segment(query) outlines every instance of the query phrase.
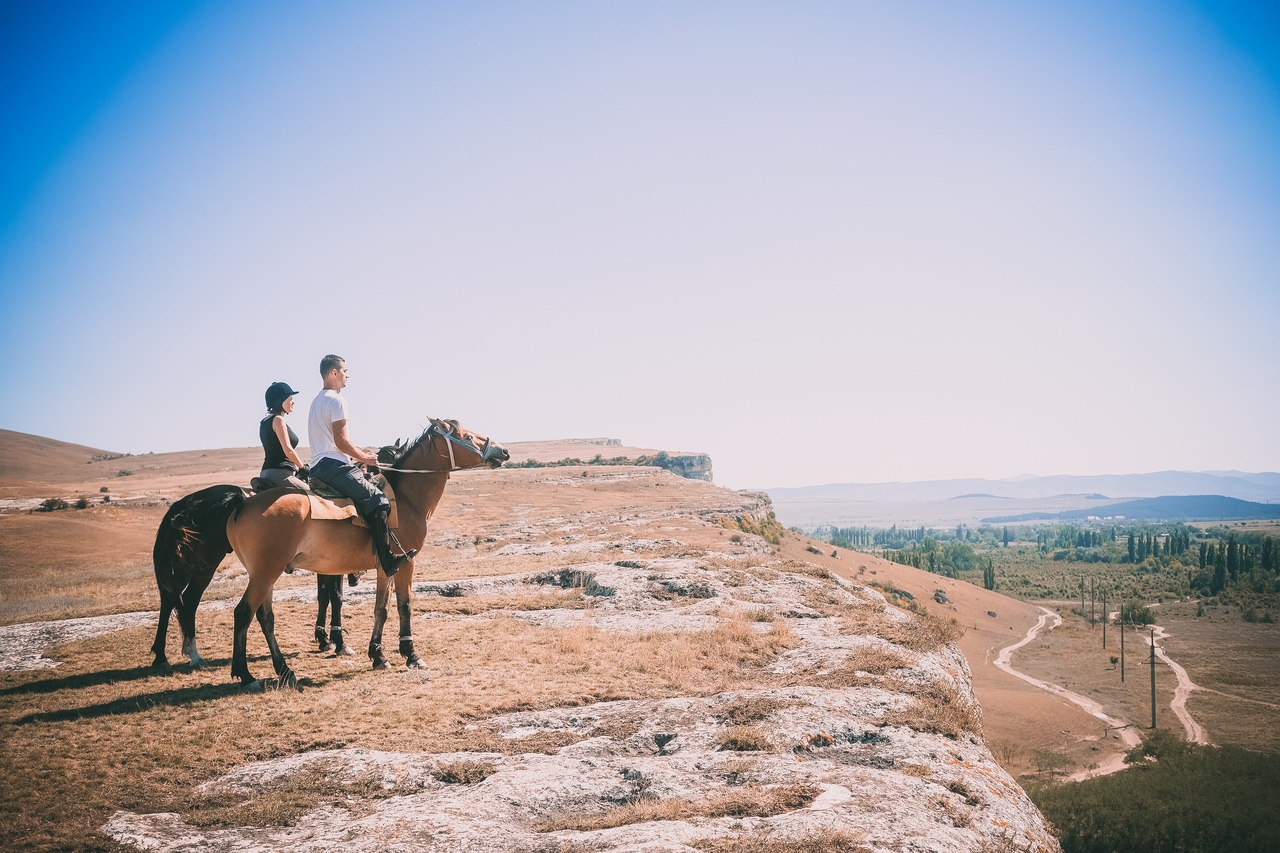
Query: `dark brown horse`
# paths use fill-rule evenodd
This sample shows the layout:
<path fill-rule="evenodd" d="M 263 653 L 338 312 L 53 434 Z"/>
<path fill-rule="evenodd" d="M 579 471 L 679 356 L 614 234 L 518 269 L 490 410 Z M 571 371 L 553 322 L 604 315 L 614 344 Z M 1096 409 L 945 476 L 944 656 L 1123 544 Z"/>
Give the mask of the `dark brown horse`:
<path fill-rule="evenodd" d="M 176 610 L 183 637 L 182 652 L 188 656 L 193 669 L 202 668 L 204 661 L 196 647 L 196 610 L 221 561 L 232 550 L 225 533 L 226 514 L 248 496 L 247 490 L 231 485 L 217 485 L 192 493 L 175 502 L 166 513 L 159 527 L 153 551 L 154 569 L 160 596 L 160 614 L 156 636 L 152 649 L 155 654 L 153 666 L 166 672 L 172 670 L 166 655 L 166 641 L 171 614 Z"/>
<path fill-rule="evenodd" d="M 156 546 L 157 578 L 162 561 L 179 566 L 168 574 L 179 575 L 184 569 L 194 578 L 219 548 L 233 551 L 249 573 L 249 585 L 234 612 L 235 623 L 232 674 L 248 686 L 256 683 L 247 667 L 247 637 L 249 624 L 256 613 L 282 687 L 298 685 L 276 641 L 271 601 L 274 583 L 287 567 L 300 568 L 322 575 L 344 575 L 356 566 L 376 564 L 368 529 L 343 521 L 312 519 L 310 501 L 305 493 L 280 488 L 250 496 L 236 486 L 215 486 L 182 499 L 188 502 L 180 514 L 185 523 L 171 536 L 166 554 L 160 554 L 164 524 Z M 426 524 L 441 499 L 450 471 L 483 466 L 498 467 L 510 457 L 503 447 L 460 427 L 455 421 L 436 420 L 412 443 L 383 448 L 379 455 L 381 468 L 396 494 L 399 525 L 395 534 L 405 550 L 420 550 L 425 540 Z M 400 624 L 400 653 L 410 668 L 424 665 L 413 648 L 410 605 L 414 563 L 410 560 L 393 576 Z M 389 580 L 379 567 L 373 629 L 368 651 L 375 670 L 388 666 L 381 645 L 389 595 Z M 169 600 L 178 602 L 180 622 L 184 618 L 183 592 Z M 194 605 L 190 617 L 194 635 Z M 162 582 L 162 609 L 166 585 Z"/>

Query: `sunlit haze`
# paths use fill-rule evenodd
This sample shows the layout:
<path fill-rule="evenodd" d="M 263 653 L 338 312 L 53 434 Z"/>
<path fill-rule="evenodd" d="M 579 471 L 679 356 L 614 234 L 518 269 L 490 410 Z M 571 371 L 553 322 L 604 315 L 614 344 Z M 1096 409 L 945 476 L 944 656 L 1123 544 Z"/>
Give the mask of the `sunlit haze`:
<path fill-rule="evenodd" d="M 1261 3 L 601 3 L 215 2 L 66 3 L 23 0 L 0 7 L 0 351 L 5 363 L 2 427 L 125 453 L 255 445 L 265 386 L 280 379 L 303 391 L 291 422 L 302 437 L 322 355 L 347 358 L 352 439 L 369 446 L 416 434 L 429 416 L 450 417 L 502 441 L 611 436 L 633 446 L 709 452 L 718 483 L 736 488 L 895 480 L 1223 469 L 1280 471 L 1280 14 Z"/>

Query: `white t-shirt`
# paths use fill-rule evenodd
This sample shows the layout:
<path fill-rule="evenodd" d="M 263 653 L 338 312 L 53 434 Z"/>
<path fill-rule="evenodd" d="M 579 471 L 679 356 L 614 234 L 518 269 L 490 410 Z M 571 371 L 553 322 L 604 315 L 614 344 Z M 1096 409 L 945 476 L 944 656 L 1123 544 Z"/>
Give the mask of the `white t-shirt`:
<path fill-rule="evenodd" d="M 314 464 L 323 458 L 332 458 L 344 464 L 350 464 L 352 459 L 338 449 L 334 441 L 333 422 L 347 420 L 347 402 L 336 390 L 324 389 L 313 400 L 310 407 L 308 419 L 308 432 L 310 452 L 310 464 Z"/>

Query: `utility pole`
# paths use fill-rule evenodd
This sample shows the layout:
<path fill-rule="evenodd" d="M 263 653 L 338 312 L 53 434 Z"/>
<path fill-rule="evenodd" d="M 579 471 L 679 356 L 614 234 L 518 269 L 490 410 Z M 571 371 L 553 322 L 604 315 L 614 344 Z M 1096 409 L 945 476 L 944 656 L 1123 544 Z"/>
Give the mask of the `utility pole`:
<path fill-rule="evenodd" d="M 1151 669 L 1151 728 L 1156 729 L 1156 678 L 1155 673 L 1156 657 L 1154 639 L 1154 630 L 1152 627 L 1151 634 L 1150 669 Z"/>
<path fill-rule="evenodd" d="M 1090 579 L 1090 614 L 1089 618 L 1091 627 L 1095 624 L 1095 580 L 1092 576 Z"/>
<path fill-rule="evenodd" d="M 1109 620 L 1109 612 L 1107 608 L 1107 591 L 1105 586 L 1102 591 L 1102 605 L 1103 609 L 1102 624 L 1103 628 L 1102 633 L 1102 648 L 1106 650 L 1106 631 Z"/>
<path fill-rule="evenodd" d="M 1125 635 L 1124 626 L 1124 615 L 1122 606 L 1121 614 L 1120 631 L 1120 671 L 1122 684 L 1125 680 L 1125 644 L 1124 639 Z"/>
<path fill-rule="evenodd" d="M 1084 603 L 1085 599 L 1085 580 L 1083 576 L 1081 576 L 1080 580 L 1081 602 L 1081 606 L 1080 611 L 1083 618 L 1084 612 L 1085 607 Z"/>

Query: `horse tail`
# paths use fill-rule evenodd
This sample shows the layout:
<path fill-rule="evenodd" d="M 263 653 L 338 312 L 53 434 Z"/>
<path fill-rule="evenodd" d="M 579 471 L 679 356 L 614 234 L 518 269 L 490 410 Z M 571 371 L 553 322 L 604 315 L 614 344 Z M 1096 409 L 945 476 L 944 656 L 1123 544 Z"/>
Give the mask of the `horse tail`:
<path fill-rule="evenodd" d="M 235 485 L 216 485 L 185 496 L 171 506 L 160 523 L 153 551 L 153 560 L 158 587 L 175 595 L 181 594 L 195 573 L 212 574 L 224 556 L 232 550 L 226 534 L 227 521 L 239 513 L 247 499 L 245 490 Z"/>

